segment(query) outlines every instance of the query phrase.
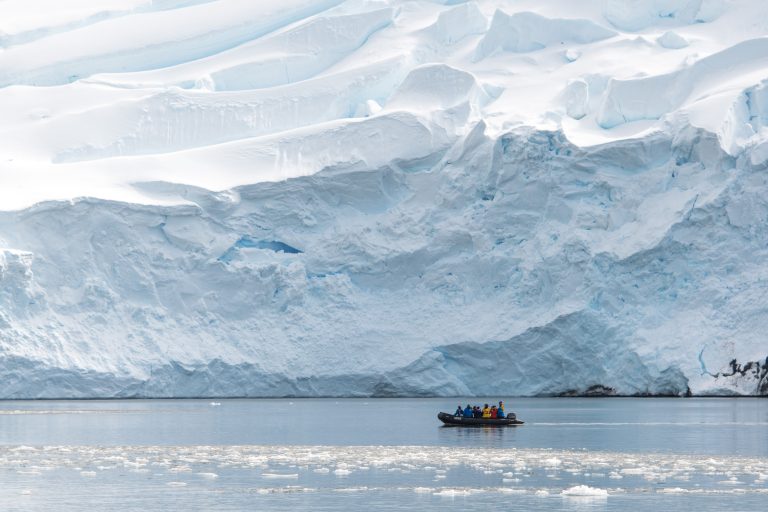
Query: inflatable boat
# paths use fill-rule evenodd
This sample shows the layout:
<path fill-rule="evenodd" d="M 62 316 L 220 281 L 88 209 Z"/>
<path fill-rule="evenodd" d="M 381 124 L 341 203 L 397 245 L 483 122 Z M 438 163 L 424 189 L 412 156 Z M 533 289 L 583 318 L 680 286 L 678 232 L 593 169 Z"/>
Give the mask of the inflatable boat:
<path fill-rule="evenodd" d="M 500 426 L 514 426 L 524 424 L 524 422 L 517 419 L 515 413 L 510 413 L 504 418 L 480 418 L 457 416 L 448 413 L 440 412 L 437 416 L 439 420 L 443 422 L 447 426 Z"/>

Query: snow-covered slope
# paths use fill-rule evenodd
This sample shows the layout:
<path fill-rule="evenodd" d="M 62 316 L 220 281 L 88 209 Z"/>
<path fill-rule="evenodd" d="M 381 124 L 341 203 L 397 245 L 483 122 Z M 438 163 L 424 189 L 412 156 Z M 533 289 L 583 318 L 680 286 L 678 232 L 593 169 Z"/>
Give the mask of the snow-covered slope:
<path fill-rule="evenodd" d="M 103 1 L 2 0 L 0 8 L 0 397 L 296 395 L 623 394 L 768 394 L 768 264 L 768 14 L 761 2 L 745 0 L 532 0 L 500 1 L 291 0 L 264 3 L 245 0 L 115 0 Z"/>

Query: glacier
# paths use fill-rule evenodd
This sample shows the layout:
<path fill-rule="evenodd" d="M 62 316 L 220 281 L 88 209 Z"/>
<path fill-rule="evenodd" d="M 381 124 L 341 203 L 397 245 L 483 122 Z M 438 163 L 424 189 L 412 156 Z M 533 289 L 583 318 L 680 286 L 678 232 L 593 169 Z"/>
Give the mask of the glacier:
<path fill-rule="evenodd" d="M 110 0 L 98 3 L 6 0 L 0 4 L 0 370 L 0 398 L 33 398 L 245 396 L 672 395 L 768 395 L 768 310 L 762 301 L 768 293 L 768 28 L 768 13 L 748 0 L 504 1 L 291 0 L 286 2 Z"/>

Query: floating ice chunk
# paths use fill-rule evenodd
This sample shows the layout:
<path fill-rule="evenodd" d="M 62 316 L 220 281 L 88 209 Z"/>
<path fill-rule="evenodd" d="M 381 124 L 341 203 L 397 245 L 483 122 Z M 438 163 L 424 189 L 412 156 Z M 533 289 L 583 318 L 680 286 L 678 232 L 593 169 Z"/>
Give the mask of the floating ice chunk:
<path fill-rule="evenodd" d="M 449 489 L 442 489 L 432 494 L 438 496 L 452 497 L 459 496 L 466 496 L 471 495 L 472 491 L 468 489 L 453 489 L 447 488 Z"/>
<path fill-rule="evenodd" d="M 661 36 L 656 39 L 657 43 L 664 48 L 671 49 L 679 49 L 687 47 L 689 44 L 687 40 L 675 32 L 667 31 Z"/>
<path fill-rule="evenodd" d="M 603 489 L 590 487 L 586 485 L 579 485 L 566 489 L 561 492 L 561 495 L 567 496 L 586 497 L 603 497 L 608 496 L 608 492 Z"/>
<path fill-rule="evenodd" d="M 20 493 L 22 495 L 31 495 L 32 493 L 32 491 L 28 489 L 23 489 L 25 490 L 21 490 Z"/>
<path fill-rule="evenodd" d="M 313 470 L 313 472 L 322 474 L 329 473 L 330 471 L 330 469 L 325 467 L 321 467 Z"/>
<path fill-rule="evenodd" d="M 95 477 L 97 473 L 93 471 L 81 471 L 80 474 L 81 476 L 88 477 Z"/>
<path fill-rule="evenodd" d="M 540 490 L 536 490 L 534 494 L 537 496 L 543 497 L 545 496 L 549 496 L 549 491 L 545 489 L 538 489 Z"/>
<path fill-rule="evenodd" d="M 279 479 L 291 479 L 298 478 L 298 473 L 262 473 L 262 478 Z"/>
<path fill-rule="evenodd" d="M 434 490 L 433 488 L 425 487 L 415 487 L 413 490 L 413 492 L 418 493 L 430 493 Z"/>
<path fill-rule="evenodd" d="M 221 402 L 210 402 L 209 406 L 220 406 L 221 404 Z"/>
<path fill-rule="evenodd" d="M 353 472 L 351 471 L 343 468 L 339 468 L 339 469 L 334 470 L 334 474 L 338 476 L 346 476 L 351 474 Z"/>
<path fill-rule="evenodd" d="M 271 488 L 261 488 L 256 491 L 259 494 L 285 494 L 300 493 L 313 492 L 317 490 L 315 488 L 311 488 L 296 486 L 285 486 L 287 487 Z"/>
<path fill-rule="evenodd" d="M 171 481 L 166 483 L 167 486 L 176 487 L 183 487 L 189 485 L 185 482 L 175 481 Z"/>
<path fill-rule="evenodd" d="M 197 473 L 197 475 L 203 478 L 210 479 L 215 479 L 219 477 L 219 475 L 215 473 L 209 472 L 200 472 L 202 473 Z"/>
<path fill-rule="evenodd" d="M 38 449 L 34 447 L 23 445 L 19 445 L 21 446 L 14 447 L 10 449 L 9 450 L 9 451 L 14 452 L 34 452 L 38 451 Z"/>

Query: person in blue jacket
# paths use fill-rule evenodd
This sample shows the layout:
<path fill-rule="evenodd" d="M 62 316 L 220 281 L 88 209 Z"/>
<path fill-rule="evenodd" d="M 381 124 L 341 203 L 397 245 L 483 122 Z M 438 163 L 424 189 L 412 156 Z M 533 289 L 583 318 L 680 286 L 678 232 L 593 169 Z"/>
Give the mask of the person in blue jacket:
<path fill-rule="evenodd" d="M 464 410 L 463 412 L 463 416 L 466 417 L 472 417 L 473 415 L 472 407 L 468 404 Z"/>
<path fill-rule="evenodd" d="M 505 412 L 504 409 L 503 401 L 499 401 L 499 403 L 497 411 L 497 418 L 506 418 Z"/>

